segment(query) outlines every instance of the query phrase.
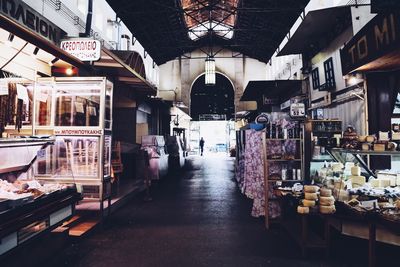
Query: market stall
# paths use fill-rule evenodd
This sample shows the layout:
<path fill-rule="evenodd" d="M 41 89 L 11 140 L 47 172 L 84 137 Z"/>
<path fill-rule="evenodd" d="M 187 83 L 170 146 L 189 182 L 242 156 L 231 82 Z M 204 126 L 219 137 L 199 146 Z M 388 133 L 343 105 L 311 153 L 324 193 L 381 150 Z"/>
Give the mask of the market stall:
<path fill-rule="evenodd" d="M 38 162 L 38 174 L 37 178 L 41 181 L 75 184 L 86 200 L 100 201 L 100 211 L 103 211 L 104 200 L 108 200 L 110 206 L 111 190 L 111 159 L 112 97 L 113 84 L 101 77 L 81 78 L 59 78 L 39 79 L 35 86 L 33 131 L 35 135 L 55 135 L 54 146 L 46 148 L 43 156 Z"/>
<path fill-rule="evenodd" d="M 0 257 L 6 256 L 10 252 L 22 246 L 28 241 L 54 229 L 73 215 L 75 210 L 75 204 L 81 198 L 78 193 L 74 184 L 50 183 L 45 183 L 37 181 L 37 159 L 43 156 L 44 149 L 53 145 L 55 140 L 47 138 L 20 138 L 16 139 L 0 139 L 0 182 Z M 19 155 L 17 158 L 12 155 Z"/>

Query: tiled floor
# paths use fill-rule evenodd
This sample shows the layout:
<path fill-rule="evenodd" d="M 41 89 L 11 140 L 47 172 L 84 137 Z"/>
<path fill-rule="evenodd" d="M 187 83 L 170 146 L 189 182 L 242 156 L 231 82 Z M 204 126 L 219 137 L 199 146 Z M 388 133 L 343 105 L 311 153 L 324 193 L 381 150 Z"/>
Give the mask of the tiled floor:
<path fill-rule="evenodd" d="M 234 179 L 234 159 L 223 156 L 206 155 L 205 157 L 193 156 L 188 159 L 187 166 L 181 174 L 170 177 L 152 187 L 152 202 L 143 202 L 143 195 L 133 200 L 113 215 L 106 225 L 104 230 L 95 233 L 80 243 L 71 245 L 60 255 L 56 255 L 49 263 L 53 266 L 111 266 L 115 267 L 124 266 L 278 266 L 366 266 L 366 242 L 340 238 L 338 248 L 331 259 L 326 261 L 317 250 L 309 259 L 302 259 L 298 247 L 284 231 L 278 228 L 267 231 L 264 227 L 263 220 L 250 217 L 251 201 L 240 194 Z M 348 247 L 342 246 L 345 242 Z"/>

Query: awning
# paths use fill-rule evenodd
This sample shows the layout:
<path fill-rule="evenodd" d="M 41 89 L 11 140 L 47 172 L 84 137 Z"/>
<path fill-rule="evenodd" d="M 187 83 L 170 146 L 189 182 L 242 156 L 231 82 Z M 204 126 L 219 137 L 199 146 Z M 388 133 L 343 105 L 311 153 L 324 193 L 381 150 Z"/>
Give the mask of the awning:
<path fill-rule="evenodd" d="M 298 28 L 278 54 L 280 56 L 295 54 L 300 54 L 311 50 L 315 50 L 316 46 L 322 41 L 333 31 L 340 25 L 346 22 L 347 17 L 351 19 L 351 13 L 350 6 L 338 6 L 340 7 L 327 8 L 308 12 Z"/>
<path fill-rule="evenodd" d="M 247 85 L 243 95 L 239 101 L 263 101 L 263 98 L 276 99 L 279 103 L 275 104 L 280 104 L 284 101 L 296 95 L 301 93 L 302 87 L 302 80 L 264 80 L 260 81 L 250 81 Z"/>
<path fill-rule="evenodd" d="M 79 68 L 84 66 L 84 63 L 78 59 L 76 57 L 72 56 L 41 36 L 29 30 L 1 14 L 0 15 L 0 27 L 6 31 L 15 35 L 24 40 L 32 45 L 37 47 L 42 50 L 54 56 L 53 58 L 57 58 L 66 63 Z"/>
<path fill-rule="evenodd" d="M 157 89 L 128 65 L 124 61 L 111 51 L 103 47 L 101 53 L 101 59 L 93 64 L 96 68 L 103 70 L 106 74 L 114 77 L 118 81 L 130 87 L 134 88 L 136 92 L 145 94 L 150 95 L 156 95 Z"/>

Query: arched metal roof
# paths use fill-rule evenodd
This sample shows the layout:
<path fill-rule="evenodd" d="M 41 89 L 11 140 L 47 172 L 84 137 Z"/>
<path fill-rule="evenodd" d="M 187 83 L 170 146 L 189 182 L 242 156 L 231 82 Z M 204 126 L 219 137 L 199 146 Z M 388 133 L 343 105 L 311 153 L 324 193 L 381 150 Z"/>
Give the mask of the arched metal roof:
<path fill-rule="evenodd" d="M 107 0 L 117 14 L 129 28 L 155 61 L 159 65 L 199 48 L 210 46 L 218 46 L 235 51 L 264 62 L 268 61 L 303 10 L 309 0 L 133 0 Z"/>

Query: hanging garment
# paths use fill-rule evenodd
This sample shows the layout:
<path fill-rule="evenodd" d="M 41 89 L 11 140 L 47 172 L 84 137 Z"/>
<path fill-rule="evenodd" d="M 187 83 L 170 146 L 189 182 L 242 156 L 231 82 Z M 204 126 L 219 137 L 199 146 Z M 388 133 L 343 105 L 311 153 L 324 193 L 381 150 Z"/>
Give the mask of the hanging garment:
<path fill-rule="evenodd" d="M 246 130 L 245 145 L 246 149 L 245 154 L 244 186 L 243 186 L 245 195 L 250 198 L 254 200 L 253 203 L 252 216 L 257 217 L 264 215 L 264 170 L 263 151 L 262 136 L 263 132 L 252 130 Z"/>

